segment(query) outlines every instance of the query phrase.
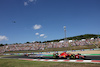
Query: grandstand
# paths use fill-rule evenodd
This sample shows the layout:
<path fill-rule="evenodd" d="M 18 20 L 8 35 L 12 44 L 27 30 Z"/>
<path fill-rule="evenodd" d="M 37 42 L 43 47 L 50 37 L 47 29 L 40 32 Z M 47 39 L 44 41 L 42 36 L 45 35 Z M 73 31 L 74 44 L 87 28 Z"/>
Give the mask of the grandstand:
<path fill-rule="evenodd" d="M 69 41 L 57 42 L 41 43 L 29 43 L 25 44 L 27 43 L 21 44 L 15 44 L 7 45 L 0 47 L 0 53 L 2 53 L 10 51 L 21 51 L 34 50 L 43 50 L 51 48 L 64 48 L 72 46 L 78 46 L 91 45 L 95 45 L 97 48 L 97 46 L 100 42 L 100 38 L 92 39 L 94 38 L 90 39 L 86 39 L 78 40 L 74 40 L 70 41 L 69 39 Z"/>

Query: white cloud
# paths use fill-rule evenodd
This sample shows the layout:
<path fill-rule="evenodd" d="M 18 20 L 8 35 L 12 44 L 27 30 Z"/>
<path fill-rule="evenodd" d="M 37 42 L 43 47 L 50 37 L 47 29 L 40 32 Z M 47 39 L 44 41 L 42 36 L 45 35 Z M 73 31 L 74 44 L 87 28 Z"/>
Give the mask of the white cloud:
<path fill-rule="evenodd" d="M 46 34 L 40 34 L 40 37 L 42 37 Z"/>
<path fill-rule="evenodd" d="M 39 35 L 39 33 L 35 33 L 35 35 Z"/>
<path fill-rule="evenodd" d="M 28 0 L 29 2 L 33 2 L 35 0 Z"/>
<path fill-rule="evenodd" d="M 29 4 L 26 2 L 24 2 L 24 6 L 27 6 Z"/>
<path fill-rule="evenodd" d="M 37 25 L 37 24 L 33 26 L 33 29 L 37 30 L 35 29 L 39 29 L 43 26 L 40 25 Z"/>
<path fill-rule="evenodd" d="M 28 2 L 36 2 L 38 0 L 28 0 Z"/>
<path fill-rule="evenodd" d="M 27 5 L 33 2 L 35 4 L 37 0 L 26 0 L 28 1 L 24 2 L 24 6 L 28 6 Z"/>
<path fill-rule="evenodd" d="M 47 38 L 47 36 L 44 36 L 44 38 Z"/>
<path fill-rule="evenodd" d="M 5 36 L 0 36 L 0 41 L 5 40 L 7 41 L 9 39 Z"/>
<path fill-rule="evenodd" d="M 33 43 L 37 41 L 32 41 Z"/>

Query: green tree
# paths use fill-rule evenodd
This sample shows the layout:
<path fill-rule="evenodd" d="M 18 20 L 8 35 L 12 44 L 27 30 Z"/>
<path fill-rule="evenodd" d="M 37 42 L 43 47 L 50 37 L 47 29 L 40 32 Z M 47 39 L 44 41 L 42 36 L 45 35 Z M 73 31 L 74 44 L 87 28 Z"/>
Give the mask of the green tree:
<path fill-rule="evenodd" d="M 27 42 L 25 43 L 29 43 L 31 42 Z"/>
<path fill-rule="evenodd" d="M 7 45 L 9 44 L 4 44 Z"/>
<path fill-rule="evenodd" d="M 2 44 L 0 44 L 0 46 L 5 46 Z"/>

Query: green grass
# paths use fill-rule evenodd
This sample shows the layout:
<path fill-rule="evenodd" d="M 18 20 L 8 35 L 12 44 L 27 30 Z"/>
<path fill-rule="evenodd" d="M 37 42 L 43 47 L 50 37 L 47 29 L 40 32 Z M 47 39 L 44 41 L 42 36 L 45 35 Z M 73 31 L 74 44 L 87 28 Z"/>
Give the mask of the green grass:
<path fill-rule="evenodd" d="M 0 59 L 0 67 L 100 67 L 100 64 L 94 64 L 88 63 L 90 64 L 86 63 L 74 63 L 60 62 L 49 62 L 35 61 L 29 61 L 25 60 L 11 59 Z"/>
<path fill-rule="evenodd" d="M 0 55 L 0 57 L 4 57 L 15 56 L 20 56 L 18 55 Z"/>
<path fill-rule="evenodd" d="M 76 50 L 87 49 L 91 49 L 96 47 L 93 45 L 87 45 L 85 46 L 78 46 L 68 47 L 64 48 L 66 47 L 62 48 L 50 48 L 43 50 L 37 50 L 25 51 L 9 51 L 4 53 L 24 53 L 37 52 L 43 52 L 56 51 L 61 51 L 72 50 Z"/>

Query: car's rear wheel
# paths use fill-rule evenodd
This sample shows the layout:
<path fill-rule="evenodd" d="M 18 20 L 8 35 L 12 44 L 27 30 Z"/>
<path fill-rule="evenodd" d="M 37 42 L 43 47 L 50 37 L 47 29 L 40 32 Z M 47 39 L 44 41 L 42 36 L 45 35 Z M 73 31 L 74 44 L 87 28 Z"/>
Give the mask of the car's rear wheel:
<path fill-rule="evenodd" d="M 57 55 L 53 54 L 53 58 L 56 58 L 56 56 Z"/>

